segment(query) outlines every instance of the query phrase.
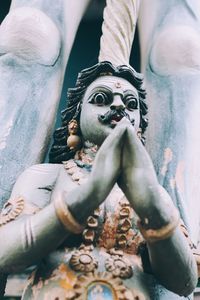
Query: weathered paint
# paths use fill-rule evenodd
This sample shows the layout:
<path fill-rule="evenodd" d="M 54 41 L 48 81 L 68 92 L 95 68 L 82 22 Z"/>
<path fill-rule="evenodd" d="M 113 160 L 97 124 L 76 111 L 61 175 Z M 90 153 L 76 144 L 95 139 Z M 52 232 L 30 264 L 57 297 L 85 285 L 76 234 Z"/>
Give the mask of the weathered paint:
<path fill-rule="evenodd" d="M 163 165 L 160 172 L 163 176 L 165 176 L 168 169 L 168 164 L 172 161 L 173 155 L 173 153 L 170 148 L 166 148 L 164 151 L 164 160 Z"/>

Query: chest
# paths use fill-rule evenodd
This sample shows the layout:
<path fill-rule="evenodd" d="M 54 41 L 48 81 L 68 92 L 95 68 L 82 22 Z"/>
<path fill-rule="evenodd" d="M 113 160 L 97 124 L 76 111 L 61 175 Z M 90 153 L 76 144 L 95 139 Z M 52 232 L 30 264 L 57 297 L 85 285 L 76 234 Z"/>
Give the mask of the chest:
<path fill-rule="evenodd" d="M 86 227 L 82 235 L 82 244 L 97 246 L 101 248 L 109 249 L 113 248 L 120 249 L 128 253 L 137 254 L 139 246 L 143 240 L 137 228 L 137 216 L 134 211 L 130 206 L 125 196 L 116 183 L 115 185 L 101 206 L 95 210 L 93 214 L 88 217 Z M 79 186 L 86 183 L 90 175 L 89 169 L 79 167 L 73 160 L 71 160 L 64 164 L 60 172 L 54 192 L 54 196 L 56 196 L 57 192 L 64 191 L 66 195 Z M 94 202 L 95 200 L 95 195 L 94 196 Z"/>

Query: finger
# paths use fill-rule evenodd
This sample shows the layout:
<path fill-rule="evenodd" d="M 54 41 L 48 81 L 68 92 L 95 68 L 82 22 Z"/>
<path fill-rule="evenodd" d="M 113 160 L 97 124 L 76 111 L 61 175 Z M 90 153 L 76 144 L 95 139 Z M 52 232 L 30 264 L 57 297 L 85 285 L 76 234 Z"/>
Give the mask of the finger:
<path fill-rule="evenodd" d="M 122 152 L 126 163 L 128 157 L 130 161 L 129 163 L 134 167 L 146 167 L 144 168 L 153 167 L 152 164 L 152 163 L 148 153 L 143 145 L 139 139 L 134 129 L 130 126 L 128 126 L 126 132 L 126 134 L 124 140 L 124 146 Z"/>
<path fill-rule="evenodd" d="M 116 127 L 106 139 L 102 145 L 101 146 L 98 152 L 97 156 L 99 157 L 102 155 L 109 155 L 119 147 L 121 150 L 121 148 L 123 144 L 126 130 L 126 126 L 120 125 L 122 126 L 116 126 Z"/>

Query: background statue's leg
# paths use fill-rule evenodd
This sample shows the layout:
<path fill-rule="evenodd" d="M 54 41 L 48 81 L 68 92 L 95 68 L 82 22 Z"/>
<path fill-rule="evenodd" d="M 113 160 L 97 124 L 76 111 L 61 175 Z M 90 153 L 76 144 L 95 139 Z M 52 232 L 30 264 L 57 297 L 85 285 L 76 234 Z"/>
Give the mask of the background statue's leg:
<path fill-rule="evenodd" d="M 90 0 L 59 0 L 55 1 L 51 0 L 13 0 L 11 6 L 10 12 L 2 23 L 0 29 L 0 133 L 0 208 L 9 196 L 13 185 L 18 175 L 27 167 L 31 165 L 42 161 L 45 156 L 55 118 L 57 108 L 60 97 L 65 69 L 78 25 L 89 1 Z"/>
<path fill-rule="evenodd" d="M 200 107 L 200 4 L 199 0 L 171 0 L 167 1 L 157 0 L 143 0 L 141 9 L 140 24 L 140 34 L 142 61 L 142 67 L 145 74 L 147 86 L 149 110 L 149 125 L 147 141 L 147 147 L 153 160 L 160 182 L 170 194 L 174 202 L 179 209 L 181 216 L 188 227 L 191 235 L 192 241 L 197 245 L 199 237 L 200 207 L 200 185 L 199 181 L 200 161 L 199 153 L 200 149 L 199 125 Z"/>

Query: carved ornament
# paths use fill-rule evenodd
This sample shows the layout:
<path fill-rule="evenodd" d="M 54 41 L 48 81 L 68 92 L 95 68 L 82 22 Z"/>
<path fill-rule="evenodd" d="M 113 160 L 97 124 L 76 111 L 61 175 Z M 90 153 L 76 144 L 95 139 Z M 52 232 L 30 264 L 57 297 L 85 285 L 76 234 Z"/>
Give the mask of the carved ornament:
<path fill-rule="evenodd" d="M 1 211 L 0 216 L 0 226 L 4 225 L 9 222 L 17 218 L 22 212 L 24 208 L 24 199 L 20 197 L 15 199 L 9 200 L 5 203 Z"/>
<path fill-rule="evenodd" d="M 79 276 L 77 281 L 73 289 L 73 293 L 66 298 L 68 300 L 79 300 L 98 299 L 106 299 L 105 295 L 109 297 L 109 299 L 120 300 L 132 300 L 136 299 L 131 291 L 126 288 L 123 284 L 121 280 L 118 278 L 113 277 L 113 275 L 107 272 L 99 273 L 89 273 L 88 274 Z"/>

